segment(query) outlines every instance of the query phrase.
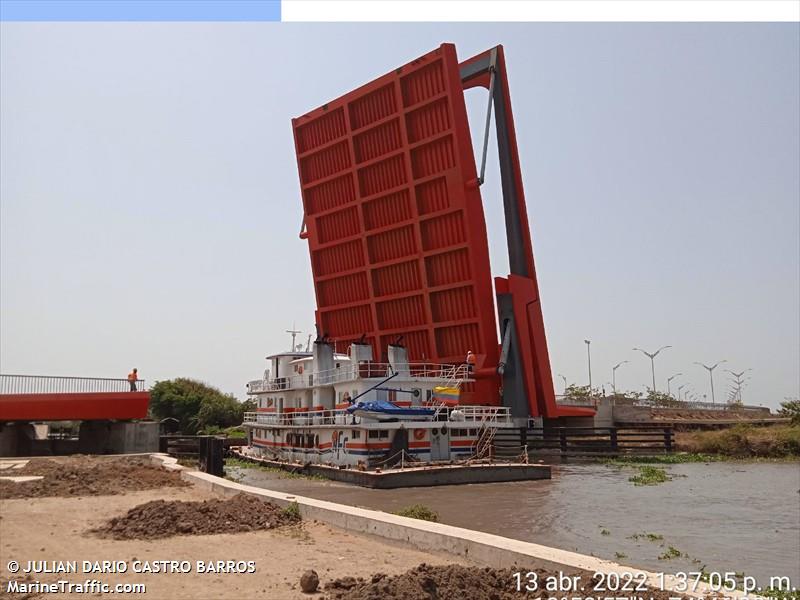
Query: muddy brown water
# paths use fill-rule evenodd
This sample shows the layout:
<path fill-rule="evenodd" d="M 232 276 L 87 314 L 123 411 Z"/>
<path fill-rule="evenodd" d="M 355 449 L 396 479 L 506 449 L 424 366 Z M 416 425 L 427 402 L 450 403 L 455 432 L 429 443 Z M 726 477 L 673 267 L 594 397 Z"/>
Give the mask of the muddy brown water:
<path fill-rule="evenodd" d="M 708 571 L 741 572 L 756 577 L 763 586 L 774 576 L 789 576 L 793 586 L 800 588 L 800 463 L 721 462 L 680 464 L 663 466 L 674 479 L 656 486 L 635 486 L 627 479 L 637 472 L 635 468 L 593 464 L 554 465 L 552 480 L 389 490 L 376 490 L 314 479 L 288 478 L 277 473 L 248 468 L 229 468 L 229 473 L 242 483 L 340 503 L 391 512 L 419 502 L 438 512 L 443 523 L 588 554 L 655 571 L 670 572 Z M 671 546 L 683 554 L 680 558 L 659 559 Z M 631 539 L 644 532 L 663 536 L 663 540 Z"/>

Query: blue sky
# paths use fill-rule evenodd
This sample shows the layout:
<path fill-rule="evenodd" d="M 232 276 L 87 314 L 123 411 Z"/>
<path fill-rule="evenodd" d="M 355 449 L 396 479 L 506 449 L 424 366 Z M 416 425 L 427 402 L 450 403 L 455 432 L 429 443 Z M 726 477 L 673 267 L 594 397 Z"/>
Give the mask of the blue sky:
<path fill-rule="evenodd" d="M 585 338 L 592 339 L 593 382 L 610 382 L 612 364 L 630 359 L 616 374 L 620 388 L 642 390 L 650 381 L 649 360 L 630 349 L 673 345 L 657 358 L 657 386 L 664 389 L 666 376 L 682 372 L 673 382 L 710 396 L 707 371 L 691 363 L 729 360 L 716 373 L 717 400 L 727 397 L 727 368 L 752 371 L 744 402 L 771 406 L 800 393 L 800 27 L 796 24 L 128 24 L 2 24 L 0 34 L 0 356 L 3 372 L 123 377 L 134 365 L 148 381 L 181 376 L 197 377 L 243 397 L 244 382 L 261 375 L 264 355 L 289 346 L 285 328 L 312 330 L 314 302 L 307 248 L 297 237 L 302 214 L 290 119 L 450 40 L 463 59 L 500 42 L 505 48 L 553 371 L 581 385 L 587 381 Z M 497 159 L 490 148 L 484 197 L 494 273 L 507 273 Z M 473 89 L 466 95 L 477 141 L 481 133 L 486 93 Z"/>

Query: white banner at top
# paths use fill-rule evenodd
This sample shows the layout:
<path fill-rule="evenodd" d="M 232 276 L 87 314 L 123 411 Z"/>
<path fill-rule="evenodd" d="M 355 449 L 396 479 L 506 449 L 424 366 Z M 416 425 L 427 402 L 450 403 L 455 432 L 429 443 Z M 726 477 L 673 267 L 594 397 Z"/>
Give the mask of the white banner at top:
<path fill-rule="evenodd" d="M 602 22 L 714 22 L 800 22 L 800 0 L 282 0 L 282 21 L 287 22 L 567 22 L 597 21 Z"/>

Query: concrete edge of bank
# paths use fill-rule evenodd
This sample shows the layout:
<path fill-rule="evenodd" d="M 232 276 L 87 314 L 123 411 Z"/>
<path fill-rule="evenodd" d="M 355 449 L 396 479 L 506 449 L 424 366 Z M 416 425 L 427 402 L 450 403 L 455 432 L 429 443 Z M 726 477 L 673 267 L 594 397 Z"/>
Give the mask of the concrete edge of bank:
<path fill-rule="evenodd" d="M 662 581 L 657 573 L 582 554 L 463 528 L 404 517 L 388 513 L 340 504 L 242 484 L 180 466 L 176 459 L 165 454 L 151 454 L 152 462 L 170 470 L 180 471 L 183 479 L 219 495 L 228 496 L 244 493 L 261 497 L 282 507 L 297 502 L 303 518 L 322 522 L 345 530 L 377 536 L 385 539 L 399 541 L 421 550 L 444 553 L 461 557 L 493 567 L 549 568 L 566 572 L 580 570 L 610 574 L 628 573 L 640 579 L 644 573 L 648 585 L 657 589 L 661 587 Z M 663 589 L 680 595 L 700 597 L 720 594 L 705 583 L 698 583 L 695 591 L 677 592 L 680 582 L 674 575 L 664 574 Z M 728 598 L 754 600 L 757 596 L 746 596 L 739 591 L 723 593 Z"/>

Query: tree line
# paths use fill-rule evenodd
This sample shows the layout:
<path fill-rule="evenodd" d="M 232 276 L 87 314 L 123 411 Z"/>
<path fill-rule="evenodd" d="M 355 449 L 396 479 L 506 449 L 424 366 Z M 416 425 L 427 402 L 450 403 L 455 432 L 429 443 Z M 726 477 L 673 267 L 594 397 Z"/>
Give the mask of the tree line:
<path fill-rule="evenodd" d="M 235 428 L 242 424 L 245 412 L 255 411 L 255 402 L 251 400 L 240 402 L 231 394 L 225 394 L 217 388 L 191 378 L 178 378 L 171 380 L 157 382 L 150 390 L 150 417 L 156 420 L 174 419 L 180 432 L 188 435 L 201 434 L 217 434 L 228 428 Z"/>

